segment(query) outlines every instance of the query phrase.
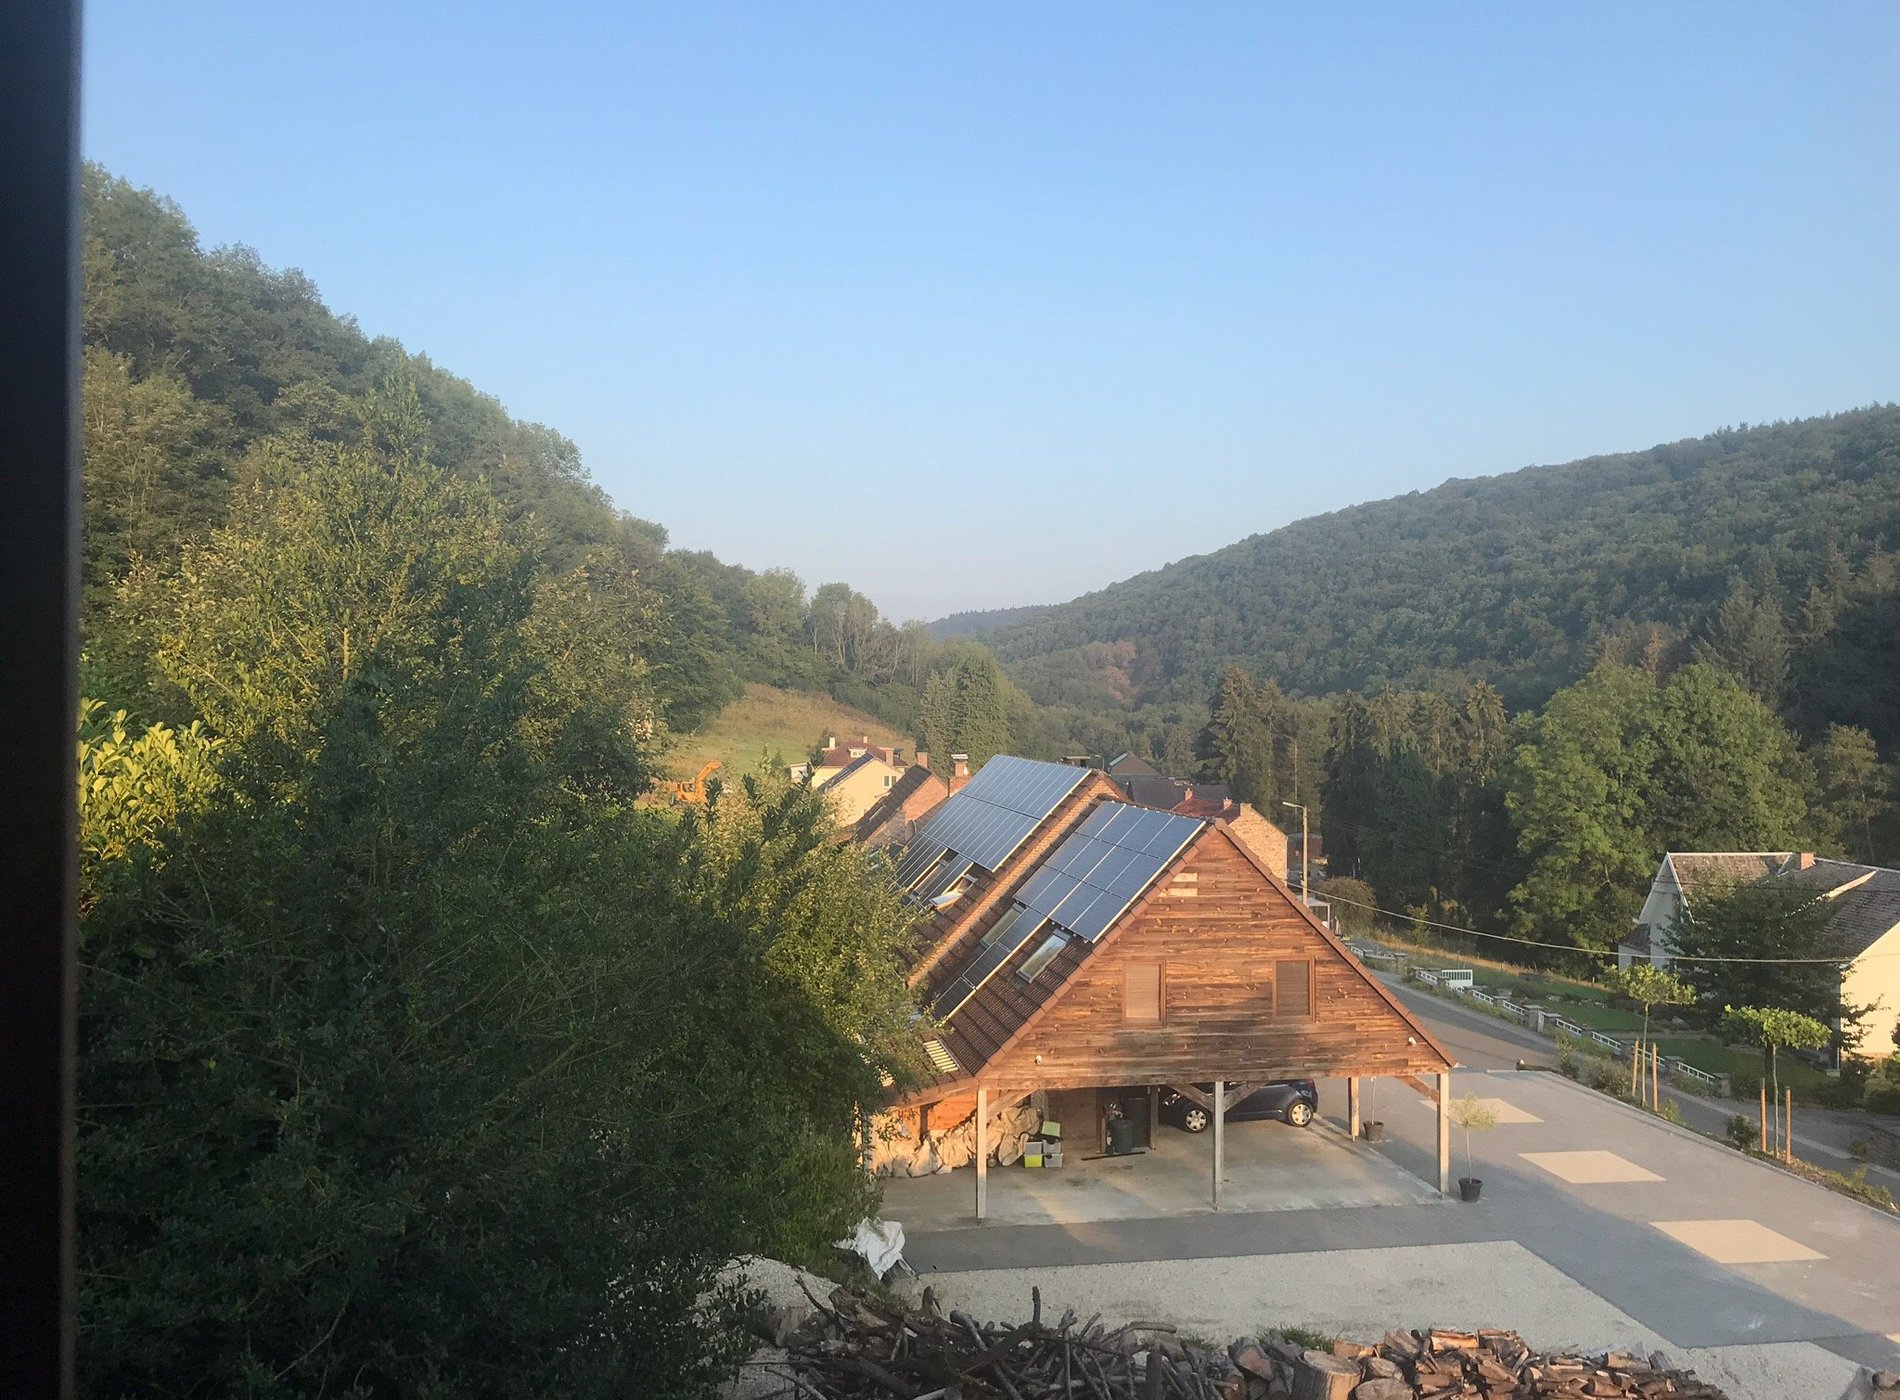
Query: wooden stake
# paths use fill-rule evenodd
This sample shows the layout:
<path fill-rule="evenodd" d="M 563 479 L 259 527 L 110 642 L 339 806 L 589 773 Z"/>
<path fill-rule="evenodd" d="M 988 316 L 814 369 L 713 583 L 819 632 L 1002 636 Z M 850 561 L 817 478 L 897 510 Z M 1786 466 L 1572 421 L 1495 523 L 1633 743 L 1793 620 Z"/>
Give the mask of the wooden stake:
<path fill-rule="evenodd" d="M 1643 1097 L 1640 1085 L 1640 1068 L 1641 1042 L 1632 1042 L 1631 1091 L 1631 1097 L 1640 1103 Z"/>
<path fill-rule="evenodd" d="M 1794 1156 L 1792 1145 L 1792 1090 L 1791 1086 L 1786 1089 L 1786 1103 L 1784 1119 L 1785 1123 L 1785 1149 L 1784 1156 L 1785 1160 L 1792 1161 Z"/>
<path fill-rule="evenodd" d="M 1651 1047 L 1651 1070 L 1652 1106 L 1660 1113 L 1660 1059 L 1659 1050 L 1652 1042 Z"/>
<path fill-rule="evenodd" d="M 1761 1084 L 1760 1109 L 1761 1120 L 1760 1143 L 1760 1150 L 1764 1155 L 1768 1155 L 1768 1129 L 1766 1087 L 1765 1081 Z"/>

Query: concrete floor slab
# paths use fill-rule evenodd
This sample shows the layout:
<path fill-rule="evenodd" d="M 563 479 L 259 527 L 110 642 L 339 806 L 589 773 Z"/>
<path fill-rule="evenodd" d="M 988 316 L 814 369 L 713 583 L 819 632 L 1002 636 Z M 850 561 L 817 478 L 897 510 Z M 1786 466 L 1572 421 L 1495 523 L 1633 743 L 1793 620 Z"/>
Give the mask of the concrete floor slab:
<path fill-rule="evenodd" d="M 1153 1147 L 1141 1155 L 1086 1160 L 1070 1155 L 1059 1170 L 993 1167 L 989 1173 L 987 1226 L 1061 1225 L 1210 1213 L 1212 1142 L 1208 1134 L 1190 1135 L 1164 1125 Z M 1247 1213 L 1304 1210 L 1319 1207 L 1439 1204 L 1443 1200 L 1429 1184 L 1327 1124 L 1299 1130 L 1272 1121 L 1230 1124 L 1226 1132 L 1222 1212 Z M 910 1235 L 974 1228 L 974 1171 L 964 1169 L 922 1178 L 891 1178 L 884 1183 L 883 1218 L 901 1221 Z"/>
<path fill-rule="evenodd" d="M 1612 1152 L 1601 1150 L 1574 1150 L 1524 1153 L 1519 1154 L 1523 1159 L 1571 1184 L 1595 1184 L 1641 1182 L 1661 1182 L 1664 1178 Z"/>
<path fill-rule="evenodd" d="M 1716 1219 L 1664 1221 L 1653 1222 L 1656 1228 L 1718 1263 L 1739 1264 L 1791 1262 L 1822 1260 L 1826 1256 L 1751 1219 Z"/>

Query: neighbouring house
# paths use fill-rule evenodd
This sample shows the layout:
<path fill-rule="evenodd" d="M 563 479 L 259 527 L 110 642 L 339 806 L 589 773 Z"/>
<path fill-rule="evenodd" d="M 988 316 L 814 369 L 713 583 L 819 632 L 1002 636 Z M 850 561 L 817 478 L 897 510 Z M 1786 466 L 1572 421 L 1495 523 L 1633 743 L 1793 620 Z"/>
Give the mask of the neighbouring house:
<path fill-rule="evenodd" d="M 891 763 L 877 753 L 865 752 L 821 782 L 815 775 L 811 786 L 823 791 L 832 806 L 838 825 L 851 828 L 876 804 L 893 791 L 909 770 Z"/>
<path fill-rule="evenodd" d="M 902 748 L 876 745 L 867 736 L 841 743 L 835 736 L 828 736 L 816 763 L 793 765 L 793 777 L 801 779 L 809 776 L 813 788 L 825 787 L 860 759 L 870 755 L 894 773 L 901 773 L 906 766 Z"/>
<path fill-rule="evenodd" d="M 947 780 L 930 770 L 928 754 L 920 752 L 915 763 L 858 819 L 851 831 L 851 840 L 870 849 L 880 849 L 895 844 L 907 844 L 921 821 L 951 794 Z"/>
<path fill-rule="evenodd" d="M 1110 1104 L 1145 1094 L 1151 1122 L 1159 1089 L 1170 1086 L 1214 1116 L 1214 1203 L 1218 1209 L 1223 1111 L 1260 1084 L 1286 1078 L 1345 1077 L 1355 1132 L 1362 1077 L 1393 1076 L 1406 1080 L 1440 1106 L 1440 1189 L 1449 1188 L 1447 1100 L 1451 1057 L 1225 822 L 1138 806 L 1103 772 L 999 755 L 928 817 L 896 859 L 895 878 L 927 916 L 914 948 L 911 978 L 935 1024 L 924 1047 L 934 1075 L 889 1104 L 895 1131 L 921 1141 L 974 1121 L 977 1216 L 984 1214 L 988 1155 L 982 1136 L 997 1109 L 1038 1094 L 1073 1142 L 1103 1135 Z"/>
<path fill-rule="evenodd" d="M 1877 1005 L 1883 1013 L 1900 1012 L 1900 870 L 1820 858 L 1809 852 L 1671 852 L 1664 856 L 1632 931 L 1617 946 L 1619 968 L 1626 968 L 1641 960 L 1667 968 L 1673 955 L 1669 937 L 1685 907 L 1692 907 L 1698 891 L 1774 881 L 1799 885 L 1830 901 L 1836 910 L 1827 927 L 1835 935 L 1849 961 L 1842 980 L 1842 1000 L 1853 1005 Z M 1867 1036 L 1862 1051 L 1876 1057 L 1892 1052 L 1892 1044 L 1881 1034 Z"/>
<path fill-rule="evenodd" d="M 1137 757 L 1131 753 L 1124 753 L 1109 760 L 1104 767 L 1109 776 L 1118 779 L 1137 776 L 1160 776 L 1159 770 L 1145 760 Z"/>

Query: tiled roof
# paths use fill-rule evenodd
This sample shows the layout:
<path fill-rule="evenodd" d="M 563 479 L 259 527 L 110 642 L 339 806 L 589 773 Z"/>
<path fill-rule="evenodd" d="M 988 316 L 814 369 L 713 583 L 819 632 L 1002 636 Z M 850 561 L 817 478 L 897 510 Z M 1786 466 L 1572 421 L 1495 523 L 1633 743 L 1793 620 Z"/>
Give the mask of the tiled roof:
<path fill-rule="evenodd" d="M 1129 753 L 1124 753 L 1109 761 L 1106 771 L 1112 776 L 1119 778 L 1134 776 L 1159 776 L 1159 771 L 1146 761 Z"/>
<path fill-rule="evenodd" d="M 1836 909 L 1827 930 L 1838 939 L 1847 958 L 1857 956 L 1900 924 L 1900 870 L 1819 858 L 1804 868 L 1794 852 L 1756 852 L 1752 853 L 1670 853 L 1667 859 L 1686 898 L 1714 883 L 1759 883 L 1768 879 L 1785 880 L 1830 896 Z M 1628 938 L 1621 946 L 1635 946 Z"/>
<path fill-rule="evenodd" d="M 1753 883 L 1772 876 L 1790 860 L 1791 852 L 1737 852 L 1715 853 L 1673 852 L 1666 856 L 1678 885 L 1686 896 L 1712 883 Z"/>
<path fill-rule="evenodd" d="M 1191 785 L 1182 780 L 1155 774 L 1114 774 L 1116 781 L 1133 803 L 1169 811 L 1187 797 Z"/>
<path fill-rule="evenodd" d="M 1621 950 L 1628 950 L 1634 953 L 1646 954 L 1652 951 L 1652 940 L 1650 928 L 1645 924 L 1638 924 L 1632 933 L 1619 940 L 1617 946 Z"/>

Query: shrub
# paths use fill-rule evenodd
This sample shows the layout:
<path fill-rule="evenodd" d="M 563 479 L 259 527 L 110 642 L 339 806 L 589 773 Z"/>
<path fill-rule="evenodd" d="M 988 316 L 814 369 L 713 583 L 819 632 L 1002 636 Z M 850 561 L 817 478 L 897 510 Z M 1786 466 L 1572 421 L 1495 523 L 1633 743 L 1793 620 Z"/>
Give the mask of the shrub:
<path fill-rule="evenodd" d="M 1745 1115 L 1738 1114 L 1730 1116 L 1725 1125 L 1725 1136 L 1739 1150 L 1746 1151 L 1758 1145 L 1760 1140 L 1760 1129 L 1757 1123 Z"/>
<path fill-rule="evenodd" d="M 1622 1066 L 1610 1060 L 1592 1057 L 1588 1062 L 1584 1072 L 1584 1081 L 1591 1088 L 1600 1092 L 1621 1098 L 1627 1098 L 1629 1091 L 1629 1074 Z"/>
<path fill-rule="evenodd" d="M 1900 1115 L 1900 1084 L 1892 1084 L 1880 1082 L 1870 1086 L 1865 1095 L 1864 1108 L 1874 1112 Z"/>
<path fill-rule="evenodd" d="M 1678 1102 L 1672 1099 L 1663 1099 L 1660 1106 L 1656 1111 L 1658 1116 L 1671 1123 L 1679 1125 L 1683 1123 L 1683 1116 Z"/>

